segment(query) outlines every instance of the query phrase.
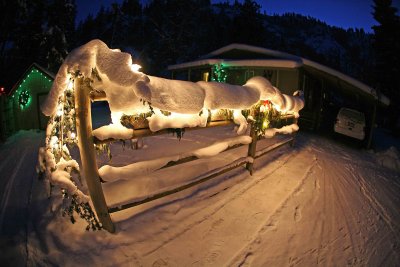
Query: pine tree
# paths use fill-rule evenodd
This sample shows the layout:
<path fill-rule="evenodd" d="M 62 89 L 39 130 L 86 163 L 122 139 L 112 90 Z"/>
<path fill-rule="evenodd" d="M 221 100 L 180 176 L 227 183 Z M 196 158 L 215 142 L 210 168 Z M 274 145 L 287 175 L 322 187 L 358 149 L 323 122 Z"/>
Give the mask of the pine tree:
<path fill-rule="evenodd" d="M 74 0 L 54 0 L 49 3 L 48 10 L 48 19 L 47 28 L 44 33 L 44 39 L 42 43 L 48 68 L 53 71 L 57 71 L 58 67 L 59 67 L 74 43 L 75 37 L 75 27 L 76 5 Z"/>
<path fill-rule="evenodd" d="M 232 42 L 244 43 L 254 45 L 263 45 L 265 40 L 266 32 L 264 25 L 264 21 L 260 12 L 261 7 L 256 1 L 250 0 L 246 0 L 241 4 L 235 0 L 234 6 L 238 11 L 238 15 L 235 16 L 233 20 L 232 35 Z"/>
<path fill-rule="evenodd" d="M 398 15 L 396 14 L 398 10 L 392 6 L 392 0 L 374 0 L 374 11 L 373 13 L 374 19 L 380 24 L 372 27 L 374 31 L 373 45 L 375 52 L 375 76 L 376 86 L 385 94 L 390 98 L 391 98 L 392 104 L 398 103 L 400 96 L 400 26 L 400 20 Z"/>

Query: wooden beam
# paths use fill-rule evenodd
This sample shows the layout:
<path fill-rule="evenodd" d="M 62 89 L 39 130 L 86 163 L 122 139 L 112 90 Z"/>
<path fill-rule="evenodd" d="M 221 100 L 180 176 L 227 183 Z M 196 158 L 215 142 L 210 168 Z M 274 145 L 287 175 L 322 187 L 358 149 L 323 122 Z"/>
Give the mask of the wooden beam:
<path fill-rule="evenodd" d="M 171 161 L 166 164 L 166 165 L 161 168 L 162 169 L 178 165 L 189 162 L 199 159 L 198 157 L 194 156 L 191 156 L 187 157 L 180 159 L 176 161 Z M 222 152 L 228 151 L 242 146 L 243 146 L 243 144 L 237 144 L 227 148 L 226 150 L 220 152 Z"/>
<path fill-rule="evenodd" d="M 82 167 L 82 175 L 86 181 L 91 199 L 98 218 L 103 228 L 111 233 L 115 232 L 115 227 L 112 221 L 109 213 L 100 181 L 100 177 L 98 171 L 92 133 L 91 110 L 91 105 L 89 95 L 91 90 L 90 83 L 90 79 L 81 77 L 83 78 L 75 79 L 75 99 L 76 121 L 78 144 Z"/>
<path fill-rule="evenodd" d="M 94 90 L 90 92 L 89 96 L 92 101 L 104 101 L 108 100 L 106 98 L 106 93 L 103 91 L 94 91 Z"/>
<path fill-rule="evenodd" d="M 250 125 L 250 137 L 252 138 L 252 142 L 248 145 L 248 157 L 254 158 L 253 159 L 254 161 L 255 157 L 257 141 L 257 133 L 255 127 L 254 122 L 251 122 Z M 253 173 L 253 162 L 248 162 L 246 165 L 246 168 L 249 172 L 251 176 Z"/>

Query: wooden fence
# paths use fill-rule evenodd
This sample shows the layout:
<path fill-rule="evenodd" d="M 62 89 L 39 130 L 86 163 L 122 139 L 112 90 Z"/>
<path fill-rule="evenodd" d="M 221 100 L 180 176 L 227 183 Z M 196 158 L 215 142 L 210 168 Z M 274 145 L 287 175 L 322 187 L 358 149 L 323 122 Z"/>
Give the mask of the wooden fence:
<path fill-rule="evenodd" d="M 258 137 L 253 123 L 251 123 L 250 135 L 252 140 L 248 147 L 248 151 L 246 156 L 242 157 L 227 165 L 208 172 L 195 178 L 191 181 L 175 188 L 151 195 L 145 198 L 121 205 L 113 206 L 108 206 L 105 199 L 102 187 L 96 159 L 95 144 L 115 141 L 111 139 L 102 141 L 96 140 L 92 133 L 91 110 L 91 101 L 104 101 L 104 95 L 94 93 L 90 85 L 90 80 L 86 78 L 78 78 L 75 82 L 75 95 L 76 121 L 78 140 L 78 144 L 81 160 L 81 173 L 86 180 L 90 197 L 98 217 L 104 229 L 110 232 L 115 232 L 115 226 L 109 214 L 116 212 L 152 201 L 184 190 L 209 180 L 222 174 L 239 167 L 245 165 L 250 174 L 253 174 L 253 166 L 254 160 L 286 144 L 293 145 L 294 139 L 294 135 L 284 141 L 271 146 L 259 151 L 256 150 L 257 141 Z M 167 133 L 167 130 L 161 130 L 156 132 L 152 132 L 147 128 L 134 127 L 132 138 L 142 137 L 162 134 Z M 177 161 L 170 162 L 162 168 L 170 167 L 198 159 L 194 155 Z M 222 121 L 212 121 L 207 124 L 207 127 L 215 127 L 234 123 L 230 120 L 224 120 Z M 291 121 L 296 123 L 297 119 L 292 116 L 285 116 L 286 121 Z M 187 128 L 187 130 L 205 129 L 204 127 Z M 231 149 L 236 148 L 242 145 L 238 145 L 228 148 Z"/>

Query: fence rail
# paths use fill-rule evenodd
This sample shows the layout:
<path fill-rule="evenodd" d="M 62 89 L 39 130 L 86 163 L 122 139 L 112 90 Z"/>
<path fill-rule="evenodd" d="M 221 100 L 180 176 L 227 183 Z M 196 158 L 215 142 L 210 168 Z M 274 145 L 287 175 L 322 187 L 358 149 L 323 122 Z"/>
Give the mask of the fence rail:
<path fill-rule="evenodd" d="M 251 123 L 250 136 L 252 140 L 248 147 L 247 155 L 236 160 L 224 166 L 212 170 L 193 179 L 192 181 L 176 187 L 141 198 L 135 199 L 131 202 L 109 207 L 106 202 L 97 165 L 96 156 L 94 149 L 94 144 L 103 144 L 115 141 L 114 139 L 99 140 L 93 136 L 92 132 L 91 113 L 90 101 L 101 101 L 105 100 L 105 94 L 100 92 L 94 92 L 90 86 L 90 80 L 84 77 L 75 80 L 76 118 L 77 124 L 78 144 L 82 165 L 82 173 L 87 183 L 89 193 L 95 210 L 103 228 L 110 232 L 115 232 L 115 226 L 111 219 L 110 214 L 140 205 L 170 195 L 177 193 L 210 180 L 211 179 L 244 165 L 251 175 L 253 174 L 253 166 L 254 160 L 286 144 L 293 144 L 294 140 L 294 136 L 257 152 L 256 148 L 258 137 L 253 123 Z M 132 138 L 158 135 L 168 133 L 168 130 L 161 130 L 156 132 L 152 132 L 147 128 L 141 128 L 133 126 L 133 133 Z M 169 162 L 161 168 L 166 168 L 199 159 L 193 155 L 179 160 Z M 233 124 L 232 120 L 210 121 L 206 127 L 215 127 Z M 193 130 L 204 129 L 204 127 L 185 128 L 185 130 Z M 293 116 L 282 116 L 282 120 L 293 119 Z M 239 144 L 233 146 L 227 149 L 233 149 L 243 145 Z"/>

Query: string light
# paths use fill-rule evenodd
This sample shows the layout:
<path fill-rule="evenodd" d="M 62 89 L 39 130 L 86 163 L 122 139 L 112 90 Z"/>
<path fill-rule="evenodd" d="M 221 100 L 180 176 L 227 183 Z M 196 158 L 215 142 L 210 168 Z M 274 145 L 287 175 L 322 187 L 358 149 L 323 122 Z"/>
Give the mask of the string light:
<path fill-rule="evenodd" d="M 214 81 L 221 82 L 226 82 L 227 76 L 227 74 L 225 70 L 223 65 L 221 64 L 214 64 L 212 68 L 212 74 L 213 72 L 212 79 L 210 80 Z"/>
<path fill-rule="evenodd" d="M 22 90 L 24 91 L 20 92 L 18 99 L 19 104 L 21 109 L 24 109 L 29 106 L 30 103 L 32 98 L 28 91 L 29 90 Z"/>
<path fill-rule="evenodd" d="M 139 69 L 142 68 L 140 65 L 136 64 L 132 64 L 130 67 L 132 71 L 137 72 L 139 72 Z"/>

